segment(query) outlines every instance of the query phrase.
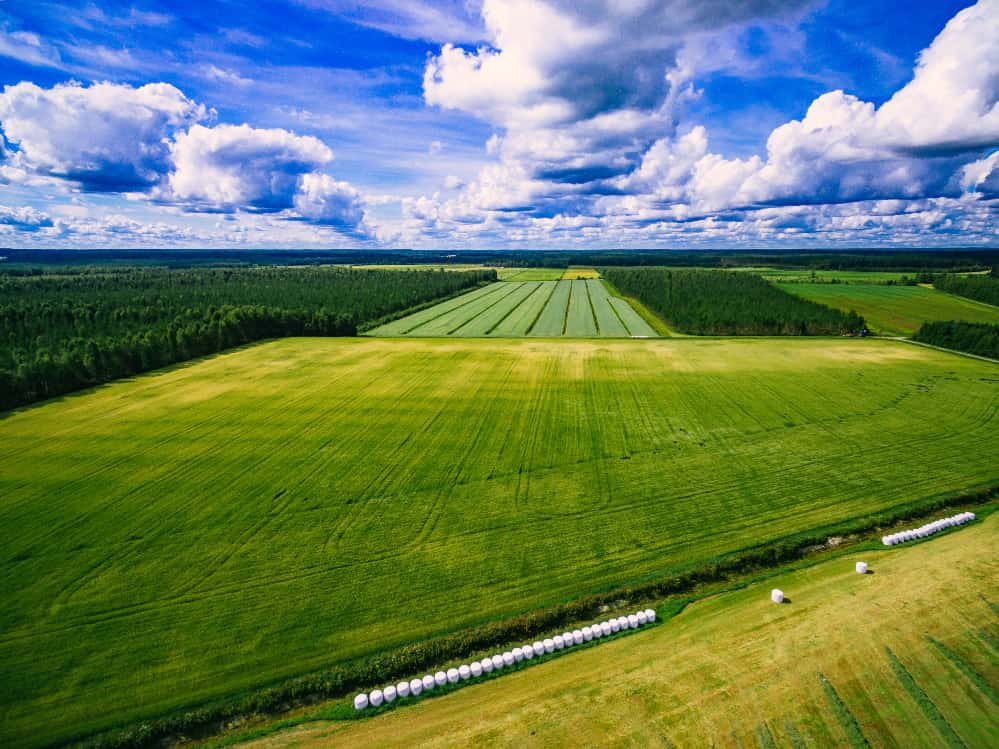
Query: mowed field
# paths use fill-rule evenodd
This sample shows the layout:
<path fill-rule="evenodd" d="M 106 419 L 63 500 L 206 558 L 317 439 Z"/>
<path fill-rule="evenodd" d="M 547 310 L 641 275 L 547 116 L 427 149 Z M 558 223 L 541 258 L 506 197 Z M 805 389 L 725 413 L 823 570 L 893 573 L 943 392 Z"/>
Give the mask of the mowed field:
<path fill-rule="evenodd" d="M 704 563 L 718 555 L 897 505 L 999 483 L 999 369 L 990 363 L 887 340 L 512 340 L 282 339 L 12 413 L 0 420 L 0 575 L 5 602 L 0 612 L 0 745 L 41 745 L 204 701 L 479 623 Z"/>
<path fill-rule="evenodd" d="M 567 654 L 550 662 L 367 720 L 313 723 L 242 746 L 257 749 L 297 746 L 502 747 L 654 746 L 675 747 L 709 746 L 760 749 L 811 747 L 985 748 L 995 746 L 999 728 L 999 516 L 993 515 L 983 523 L 913 547 L 843 556 L 694 604 L 666 623 L 590 650 Z M 769 587 L 776 585 L 787 593 L 791 603 L 777 606 L 769 602 Z M 868 561 L 873 573 L 861 577 L 852 571 L 856 560 Z"/>
<path fill-rule="evenodd" d="M 854 310 L 865 318 L 869 327 L 876 332 L 889 335 L 912 335 L 924 322 L 957 320 L 995 324 L 999 324 L 999 308 L 922 286 L 896 286 L 852 284 L 779 283 L 780 288 L 813 301 L 846 311 Z"/>
<path fill-rule="evenodd" d="M 489 285 L 379 327 L 367 333 L 373 336 L 454 337 L 658 337 L 657 333 L 626 300 L 613 296 L 603 281 L 595 278 L 574 280 L 546 281 L 522 281 L 510 280 Z"/>

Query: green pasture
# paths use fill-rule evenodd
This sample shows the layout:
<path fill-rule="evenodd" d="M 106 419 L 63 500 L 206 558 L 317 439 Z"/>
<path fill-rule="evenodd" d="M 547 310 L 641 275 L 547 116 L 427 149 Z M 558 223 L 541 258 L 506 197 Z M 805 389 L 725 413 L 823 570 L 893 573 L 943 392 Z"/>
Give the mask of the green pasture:
<path fill-rule="evenodd" d="M 463 295 L 384 325 L 369 332 L 372 336 L 459 337 L 614 337 L 656 337 L 658 333 L 623 299 L 614 297 L 605 283 L 597 278 L 553 281 L 547 280 L 516 280 L 512 278 Z M 587 275 L 586 268 L 580 274 Z"/>
<path fill-rule="evenodd" d="M 663 624 L 499 678 L 365 720 L 308 723 L 243 747 L 330 746 L 442 747 L 721 746 L 749 749 L 850 747 L 967 748 L 994 746 L 999 725 L 999 618 L 997 614 L 999 517 L 992 515 L 986 522 L 912 547 L 856 554 L 832 559 L 807 569 L 779 574 L 762 583 L 697 602 Z M 773 605 L 767 595 L 771 586 L 783 588 L 791 603 Z M 865 576 L 854 574 L 854 561 L 867 560 L 873 571 Z"/>
<path fill-rule="evenodd" d="M 0 422 L 0 570 L 5 603 L 0 612 L 0 745 L 39 746 L 190 706 L 469 626 L 703 563 L 719 555 L 874 512 L 999 482 L 999 376 L 995 365 L 900 342 L 877 340 L 358 339 L 285 339 L 234 351 L 7 414 Z"/>
<path fill-rule="evenodd" d="M 921 286 L 889 286 L 841 284 L 780 283 L 780 288 L 810 300 L 846 311 L 853 310 L 863 316 L 873 331 L 888 335 L 912 335 L 924 322 L 955 320 L 999 324 L 999 308 L 986 304 Z"/>

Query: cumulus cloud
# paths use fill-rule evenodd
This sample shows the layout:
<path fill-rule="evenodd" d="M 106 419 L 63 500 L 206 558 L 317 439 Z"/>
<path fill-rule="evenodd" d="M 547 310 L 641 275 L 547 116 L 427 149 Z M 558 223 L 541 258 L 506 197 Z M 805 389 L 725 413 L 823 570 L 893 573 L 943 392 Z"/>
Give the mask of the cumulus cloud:
<path fill-rule="evenodd" d="M 0 205 L 0 227 L 5 227 L 22 232 L 36 232 L 43 229 L 56 227 L 56 223 L 49 215 L 30 207 L 11 208 Z"/>
<path fill-rule="evenodd" d="M 135 88 L 127 85 L 100 83 L 87 87 L 76 83 L 60 84 L 48 90 L 27 82 L 5 87 L 0 97 L 0 125 L 7 140 L 17 148 L 14 165 L 28 172 L 61 178 L 77 183 L 84 191 L 124 192 L 145 190 L 157 183 L 169 167 L 170 150 L 166 139 L 180 128 L 207 117 L 207 110 L 186 97 L 180 90 L 166 83 L 154 83 Z"/>
<path fill-rule="evenodd" d="M 357 229 L 365 219 L 363 200 L 359 192 L 348 183 L 337 181 L 325 174 L 313 173 L 303 176 L 294 199 L 294 208 L 301 218 L 317 224 L 352 230 Z"/>
<path fill-rule="evenodd" d="M 314 136 L 299 136 L 284 129 L 259 129 L 244 125 L 219 125 L 211 128 L 196 124 L 186 132 L 180 133 L 169 147 L 173 165 L 166 188 L 160 199 L 182 203 L 199 210 L 224 212 L 242 209 L 260 212 L 277 212 L 292 208 L 303 177 L 331 161 L 333 157 L 331 150 Z"/>
<path fill-rule="evenodd" d="M 768 138 L 765 154 L 733 159 L 711 151 L 707 129 L 682 119 L 699 70 L 744 66 L 738 55 L 706 55 L 714 38 L 733 39 L 741 25 L 794 5 L 787 3 L 695 3 L 675 0 L 628 3 L 485 0 L 482 13 L 492 44 L 472 51 L 446 44 L 425 66 L 424 93 L 427 103 L 466 111 L 493 123 L 497 129 L 486 150 L 499 159 L 446 201 L 440 195 L 404 202 L 403 232 L 469 237 L 469 230 L 535 239 L 534 229 L 578 232 L 578 238 L 601 228 L 618 236 L 646 236 L 651 229 L 664 237 L 696 231 L 707 238 L 733 231 L 768 240 L 808 232 L 874 231 L 870 227 L 913 226 L 914 213 L 836 212 L 821 206 L 959 199 L 964 194 L 993 197 L 999 177 L 993 148 L 999 145 L 999 0 L 985 0 L 957 14 L 919 58 L 911 80 L 880 107 L 840 90 L 819 96 L 801 118 L 777 127 Z M 921 227 L 950 232 L 939 209 L 917 211 Z M 949 210 L 995 216 L 991 203 L 947 203 Z"/>

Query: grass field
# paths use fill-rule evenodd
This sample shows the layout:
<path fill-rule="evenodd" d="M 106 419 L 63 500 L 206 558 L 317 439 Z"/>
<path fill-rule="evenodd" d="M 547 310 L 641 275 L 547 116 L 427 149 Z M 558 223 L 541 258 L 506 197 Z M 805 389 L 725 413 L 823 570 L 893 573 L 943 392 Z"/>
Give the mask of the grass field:
<path fill-rule="evenodd" d="M 852 309 L 863 316 L 872 330 L 886 335 L 912 335 L 925 321 L 954 320 L 999 324 L 999 308 L 921 286 L 901 286 L 806 284 L 782 284 L 780 288 L 808 299 L 846 311 Z"/>
<path fill-rule="evenodd" d="M 500 279 L 506 281 L 556 281 L 561 279 L 563 275 L 563 269 L 537 268 L 529 268 L 525 269 L 515 268 L 506 268 L 500 270 L 499 275 Z"/>
<path fill-rule="evenodd" d="M 991 364 L 899 342 L 875 340 L 393 340 L 369 339 L 282 339 L 12 413 L 0 420 L 0 576 L 5 597 L 0 622 L 0 745 L 41 745 L 188 705 L 486 621 L 699 564 L 719 554 L 905 503 L 999 481 L 999 370 Z"/>
<path fill-rule="evenodd" d="M 658 627 L 585 651 L 368 720 L 309 724 L 241 747 L 259 749 L 293 746 L 550 747 L 605 746 L 723 746 L 766 749 L 777 747 L 995 747 L 999 724 L 999 619 L 995 592 L 999 589 L 999 516 L 992 515 L 986 522 L 915 547 L 843 556 L 807 569 L 776 576 L 772 581 L 698 602 Z M 767 595 L 772 584 L 787 591 L 792 603 L 775 607 Z M 852 562 L 862 559 L 871 563 L 873 574 L 855 575 Z"/>
<path fill-rule="evenodd" d="M 566 280 L 579 280 L 596 279 L 600 278 L 600 274 L 595 268 L 575 267 L 569 267 L 563 271 L 560 277 Z"/>
<path fill-rule="evenodd" d="M 658 333 L 624 300 L 612 296 L 607 286 L 598 278 L 580 280 L 543 281 L 535 280 L 497 283 L 450 300 L 372 330 L 368 335 L 430 337 L 452 336 L 465 337 L 521 337 L 525 336 L 546 337 L 656 337 Z"/>

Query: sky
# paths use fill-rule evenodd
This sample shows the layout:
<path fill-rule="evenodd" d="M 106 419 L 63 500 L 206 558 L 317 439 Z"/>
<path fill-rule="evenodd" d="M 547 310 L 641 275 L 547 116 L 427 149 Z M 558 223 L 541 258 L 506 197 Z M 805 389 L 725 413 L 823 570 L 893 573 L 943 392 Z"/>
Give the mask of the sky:
<path fill-rule="evenodd" d="M 0 0 L 0 246 L 19 248 L 676 248 L 995 247 L 999 220 L 999 1 L 611 0 L 256 0 L 71 2 Z"/>

